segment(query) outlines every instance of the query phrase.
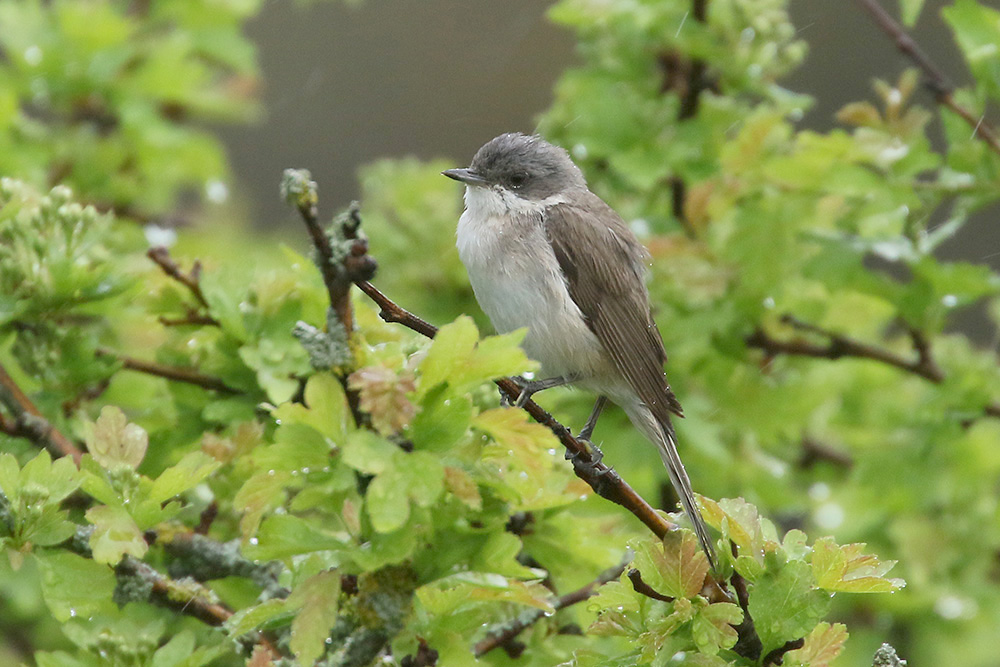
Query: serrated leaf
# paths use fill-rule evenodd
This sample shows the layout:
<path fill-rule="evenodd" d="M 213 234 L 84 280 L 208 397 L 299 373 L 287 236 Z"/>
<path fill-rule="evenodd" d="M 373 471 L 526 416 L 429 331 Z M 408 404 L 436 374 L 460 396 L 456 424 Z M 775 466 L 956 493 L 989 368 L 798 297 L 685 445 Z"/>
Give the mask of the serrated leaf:
<path fill-rule="evenodd" d="M 784 663 L 785 667 L 827 667 L 840 653 L 848 637 L 846 626 L 839 623 L 832 624 L 825 622 L 821 622 L 813 629 L 805 639 L 805 642 L 801 648 L 793 650 L 784 655 Z"/>
<path fill-rule="evenodd" d="M 306 424 L 331 440 L 334 445 L 341 446 L 346 439 L 347 433 L 352 427 L 345 394 L 342 386 L 333 374 L 328 372 L 319 372 L 310 377 L 306 385 L 304 395 L 306 405 L 289 402 L 280 405 L 272 411 L 273 416 L 283 425 L 287 423 L 295 423 Z"/>
<path fill-rule="evenodd" d="M 28 484 L 36 484 L 46 489 L 47 493 L 46 503 L 55 504 L 63 500 L 80 486 L 82 479 L 82 475 L 70 457 L 64 457 L 57 459 L 53 462 L 47 450 L 42 450 L 32 459 L 27 462 L 20 474 L 20 484 L 22 488 Z"/>
<path fill-rule="evenodd" d="M 123 465 L 135 469 L 143 461 L 148 445 L 148 435 L 142 427 L 129 423 L 123 411 L 116 406 L 109 405 L 103 407 L 97 421 L 88 425 L 85 439 L 88 451 L 101 466 L 110 470 Z"/>
<path fill-rule="evenodd" d="M 141 531 L 132 518 L 122 507 L 105 505 L 89 508 L 85 516 L 95 527 L 89 541 L 94 561 L 115 566 L 125 554 L 141 559 L 149 549 Z"/>
<path fill-rule="evenodd" d="M 439 496 L 443 489 L 444 475 L 443 469 L 437 458 L 425 452 L 402 453 L 397 450 L 391 460 L 392 465 L 377 476 L 369 486 L 365 496 L 365 506 L 374 529 L 381 533 L 390 533 L 402 527 L 409 518 L 411 501 L 420 506 L 428 506 Z"/>
<path fill-rule="evenodd" d="M 877 556 L 861 553 L 866 544 L 860 543 L 838 546 L 831 538 L 827 537 L 815 541 L 811 561 L 813 573 L 819 587 L 827 590 L 856 593 L 871 593 L 892 592 L 906 585 L 902 579 L 884 577 L 895 564 L 895 561 L 880 561 Z"/>
<path fill-rule="evenodd" d="M 111 599 L 115 586 L 115 575 L 109 567 L 93 560 L 65 551 L 37 551 L 36 555 L 41 575 L 42 594 L 51 613 L 57 620 L 64 623 L 71 618 L 76 616 L 87 617 L 112 606 Z"/>
<path fill-rule="evenodd" d="M 738 624 L 742 621 L 743 613 L 739 606 L 729 603 L 714 603 L 701 608 L 692 620 L 692 637 L 699 650 L 704 654 L 713 655 L 717 654 L 720 650 L 732 648 L 738 640 L 738 633 L 733 626 Z"/>
<path fill-rule="evenodd" d="M 769 569 L 755 584 L 749 600 L 749 611 L 764 647 L 764 655 L 788 641 L 806 636 L 826 613 L 830 605 L 830 595 L 815 588 L 815 582 L 810 565 L 801 561 L 789 561 L 777 570 Z"/>
<path fill-rule="evenodd" d="M 527 330 L 521 330 L 498 336 L 491 336 L 479 341 L 479 332 L 470 317 L 462 316 L 440 329 L 419 368 L 418 397 L 422 397 L 445 381 L 452 387 L 461 388 L 506 376 L 520 374 L 537 368 L 537 363 L 528 359 L 519 345 Z"/>
<path fill-rule="evenodd" d="M 187 454 L 176 464 L 164 470 L 154 482 L 149 492 L 149 498 L 156 502 L 161 503 L 192 488 L 200 483 L 222 464 L 201 451 L 195 451 Z"/>
<path fill-rule="evenodd" d="M 236 494 L 233 501 L 234 510 L 243 513 L 240 523 L 241 532 L 244 540 L 248 540 L 256 531 L 264 514 L 284 502 L 285 498 L 284 486 L 292 476 L 288 472 L 280 471 L 260 472 L 247 480 Z"/>
<path fill-rule="evenodd" d="M 469 508 L 477 511 L 482 509 L 482 498 L 475 480 L 466 472 L 458 467 L 444 466 L 444 481 L 445 489 Z"/>
<path fill-rule="evenodd" d="M 304 519 L 286 514 L 277 514 L 264 519 L 257 532 L 257 543 L 244 546 L 243 551 L 248 558 L 259 560 L 277 560 L 318 551 L 341 549 L 349 542 L 349 536 L 345 534 L 332 534 L 314 526 Z"/>
<path fill-rule="evenodd" d="M 632 548 L 636 551 L 632 566 L 640 571 L 644 581 L 660 594 L 676 598 L 695 596 L 700 592 L 709 569 L 707 558 L 700 548 L 696 536 L 690 531 L 683 530 L 669 533 L 662 540 L 644 539 L 631 543 Z"/>
<path fill-rule="evenodd" d="M 472 354 L 478 340 L 478 330 L 470 317 L 462 316 L 451 323 L 443 326 L 439 329 L 425 357 L 419 367 L 420 375 L 418 389 L 418 395 L 422 396 L 442 383 L 447 382 L 457 370 Z"/>
<path fill-rule="evenodd" d="M 345 464 L 358 471 L 367 474 L 378 474 L 386 470 L 395 455 L 400 452 L 399 447 L 379 435 L 367 430 L 359 430 L 352 435 L 341 451 L 341 457 Z"/>
<path fill-rule="evenodd" d="M 443 384 L 425 394 L 422 401 L 420 410 L 411 423 L 408 434 L 417 450 L 441 452 L 446 451 L 462 441 L 468 432 L 473 412 L 472 400 L 466 395 L 456 394 Z"/>
<path fill-rule="evenodd" d="M 340 574 L 333 570 L 329 570 L 310 577 L 292 592 L 288 599 L 289 607 L 300 607 L 291 626 L 290 646 L 301 665 L 312 665 L 323 653 L 331 630 L 336 622 L 340 591 Z"/>

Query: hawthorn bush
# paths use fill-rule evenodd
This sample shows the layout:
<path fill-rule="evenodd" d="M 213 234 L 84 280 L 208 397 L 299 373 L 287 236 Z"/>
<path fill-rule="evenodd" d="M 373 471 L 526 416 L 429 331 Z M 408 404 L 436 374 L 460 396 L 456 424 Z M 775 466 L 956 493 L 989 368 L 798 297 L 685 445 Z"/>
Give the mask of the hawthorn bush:
<path fill-rule="evenodd" d="M 875 83 L 873 99 L 847 104 L 827 133 L 796 127 L 810 98 L 779 85 L 806 53 L 781 0 L 559 0 L 549 16 L 577 34 L 581 65 L 563 75 L 539 131 L 570 149 L 594 189 L 617 208 L 651 249 L 650 289 L 670 360 L 667 371 L 689 417 L 677 425 L 681 448 L 723 563 L 712 573 L 682 515 L 653 512 L 676 507 L 656 453 L 615 409 L 604 416 L 594 438 L 616 470 L 590 476 L 564 459 L 592 397 L 553 389 L 525 410 L 500 407 L 494 381 L 536 368 L 517 346 L 523 332 L 489 337 L 452 244 L 461 193 L 437 172 L 452 163 L 386 160 L 361 169 L 362 203 L 321 226 L 318 190 L 306 172 L 287 170 L 280 190 L 305 223 L 312 256 L 246 232 L 236 212 L 224 223 L 191 206 L 192 193 L 217 190 L 228 178 L 224 152 L 203 122 L 238 122 L 253 116 L 254 50 L 240 32 L 259 2 L 0 2 L 0 547 L 0 662 L 50 666 L 347 665 L 858 665 L 899 664 L 887 641 L 912 664 L 992 665 L 999 614 L 1000 381 L 995 350 L 978 347 L 953 327 L 955 315 L 974 305 L 997 325 L 1000 278 L 986 266 L 940 259 L 935 250 L 1000 198 L 1000 142 L 986 112 L 1000 101 L 1000 12 L 974 0 L 957 0 L 942 13 L 969 65 L 968 85 L 955 90 L 903 39 L 904 52 L 918 67 Z M 172 235 L 160 227 L 178 214 L 201 221 Z M 905 24 L 917 21 L 923 2 L 900 2 Z M 890 15 L 876 14 L 893 39 L 904 30 Z"/>

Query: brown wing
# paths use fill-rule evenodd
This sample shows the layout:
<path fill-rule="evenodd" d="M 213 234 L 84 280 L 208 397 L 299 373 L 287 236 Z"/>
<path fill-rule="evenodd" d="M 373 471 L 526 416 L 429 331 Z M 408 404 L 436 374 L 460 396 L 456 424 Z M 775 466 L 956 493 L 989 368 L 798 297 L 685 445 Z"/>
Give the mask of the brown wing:
<path fill-rule="evenodd" d="M 643 276 L 644 249 L 618 215 L 596 195 L 589 192 L 580 205 L 559 204 L 546 210 L 546 229 L 549 241 L 567 281 L 569 294 L 586 318 L 587 323 L 628 383 L 661 423 L 669 425 L 670 413 L 683 416 L 681 407 L 666 381 L 663 368 L 666 357 L 661 338 L 651 314 Z"/>

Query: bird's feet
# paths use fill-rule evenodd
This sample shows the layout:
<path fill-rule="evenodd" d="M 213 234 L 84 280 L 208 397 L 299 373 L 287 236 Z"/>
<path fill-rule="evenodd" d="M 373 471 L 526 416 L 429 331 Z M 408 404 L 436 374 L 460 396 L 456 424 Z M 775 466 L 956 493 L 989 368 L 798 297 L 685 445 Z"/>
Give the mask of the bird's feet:
<path fill-rule="evenodd" d="M 512 405 L 517 408 L 523 408 L 535 393 L 548 389 L 568 384 L 574 381 L 574 378 L 570 377 L 557 376 L 540 380 L 529 380 L 520 376 L 516 376 L 511 378 L 519 387 L 521 391 L 518 397 Z M 509 397 L 501 390 L 501 406 L 508 407 L 511 405 Z"/>

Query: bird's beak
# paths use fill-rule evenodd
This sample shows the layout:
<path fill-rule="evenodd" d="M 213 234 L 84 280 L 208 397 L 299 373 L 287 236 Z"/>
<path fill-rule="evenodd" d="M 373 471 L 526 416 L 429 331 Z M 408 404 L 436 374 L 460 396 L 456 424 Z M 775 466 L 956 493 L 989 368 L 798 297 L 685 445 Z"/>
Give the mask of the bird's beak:
<path fill-rule="evenodd" d="M 468 185 L 486 185 L 487 181 L 482 176 L 471 170 L 466 168 L 457 168 L 443 171 L 442 174 L 457 181 L 463 182 Z"/>

